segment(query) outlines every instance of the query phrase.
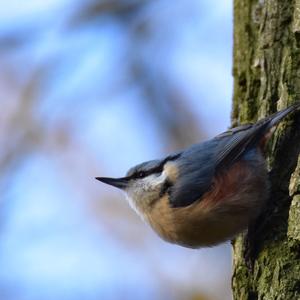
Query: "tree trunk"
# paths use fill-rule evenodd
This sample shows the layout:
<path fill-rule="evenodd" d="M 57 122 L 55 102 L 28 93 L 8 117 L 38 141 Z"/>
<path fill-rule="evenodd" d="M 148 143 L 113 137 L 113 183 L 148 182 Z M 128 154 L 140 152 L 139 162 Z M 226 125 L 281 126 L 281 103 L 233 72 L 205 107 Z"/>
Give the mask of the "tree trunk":
<path fill-rule="evenodd" d="M 271 187 L 271 196 L 265 210 L 255 223 L 249 226 L 248 234 L 243 234 L 233 241 L 234 257 L 234 270 L 232 282 L 234 299 L 240 300 L 249 299 L 272 299 L 293 300 L 300 299 L 300 162 L 298 158 L 300 146 L 300 117 L 299 113 L 288 118 L 279 125 L 269 145 L 267 152 L 267 160 L 270 173 Z M 300 0 L 234 0 L 234 94 L 232 120 L 234 126 L 243 123 L 252 122 L 300 100 Z"/>

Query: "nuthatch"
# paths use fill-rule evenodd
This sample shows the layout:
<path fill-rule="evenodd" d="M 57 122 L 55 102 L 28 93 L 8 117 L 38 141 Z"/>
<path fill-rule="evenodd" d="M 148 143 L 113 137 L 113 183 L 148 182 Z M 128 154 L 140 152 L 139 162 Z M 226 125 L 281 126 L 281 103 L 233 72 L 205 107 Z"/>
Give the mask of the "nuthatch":
<path fill-rule="evenodd" d="M 124 190 L 131 205 L 140 215 L 164 240 L 184 246 L 194 248 L 205 246 L 212 246 L 232 238 L 245 229 L 260 213 L 269 195 L 269 180 L 263 151 L 266 142 L 272 133 L 275 126 L 286 116 L 300 107 L 298 103 L 274 114 L 254 124 L 243 125 L 229 130 L 207 141 L 192 146 L 184 150 L 168 156 L 163 159 L 145 162 L 136 166 L 129 170 L 125 177 L 119 178 L 96 177 L 97 180 Z"/>

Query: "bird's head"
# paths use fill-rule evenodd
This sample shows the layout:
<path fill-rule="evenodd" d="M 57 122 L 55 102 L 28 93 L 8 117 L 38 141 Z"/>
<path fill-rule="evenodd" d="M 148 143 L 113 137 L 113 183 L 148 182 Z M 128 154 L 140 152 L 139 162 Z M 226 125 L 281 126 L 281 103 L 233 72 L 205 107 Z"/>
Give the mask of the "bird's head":
<path fill-rule="evenodd" d="M 96 177 L 97 180 L 121 189 L 125 192 L 130 203 L 136 209 L 142 214 L 147 212 L 155 202 L 159 200 L 168 190 L 174 183 L 177 177 L 176 159 L 180 155 L 172 155 L 174 156 L 169 156 L 163 160 L 154 160 L 142 163 L 130 169 L 127 173 L 125 177 L 118 178 L 100 177 Z"/>

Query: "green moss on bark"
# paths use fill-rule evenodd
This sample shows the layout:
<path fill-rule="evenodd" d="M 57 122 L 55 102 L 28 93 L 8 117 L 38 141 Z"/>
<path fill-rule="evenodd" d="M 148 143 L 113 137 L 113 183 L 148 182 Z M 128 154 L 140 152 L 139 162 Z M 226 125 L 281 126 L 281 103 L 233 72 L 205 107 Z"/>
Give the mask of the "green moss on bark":
<path fill-rule="evenodd" d="M 268 162 L 272 187 L 270 200 L 266 210 L 255 226 L 256 234 L 249 243 L 245 243 L 245 233 L 233 241 L 234 255 L 234 270 L 232 282 L 234 299 L 240 300 L 249 299 L 280 299 L 289 300 L 300 299 L 300 169 L 300 162 L 298 158 L 300 146 L 300 116 L 296 118 L 291 117 L 281 124 L 272 139 L 268 152 Z M 287 106 L 300 99 L 300 0 L 270 0 L 266 1 L 250 0 L 234 0 L 234 64 L 233 68 L 234 84 L 234 91 L 232 121 L 233 125 L 243 123 L 252 122 Z M 251 253 L 251 267 L 245 256 L 248 247 L 254 247 L 255 251 Z"/>

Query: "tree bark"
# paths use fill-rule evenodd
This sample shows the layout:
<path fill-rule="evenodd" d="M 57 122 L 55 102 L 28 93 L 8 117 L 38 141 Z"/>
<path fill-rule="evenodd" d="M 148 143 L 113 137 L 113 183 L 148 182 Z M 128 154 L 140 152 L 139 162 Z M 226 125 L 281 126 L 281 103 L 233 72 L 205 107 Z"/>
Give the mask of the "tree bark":
<path fill-rule="evenodd" d="M 267 161 L 270 174 L 271 186 L 271 196 L 265 210 L 255 223 L 250 225 L 247 233 L 241 235 L 233 242 L 234 258 L 234 271 L 232 281 L 234 299 L 240 300 L 249 299 L 272 299 L 293 300 L 300 299 L 300 159 L 298 158 L 300 146 L 300 113 L 291 116 L 281 123 L 272 138 L 267 150 Z M 300 0 L 234 0 L 234 94 L 232 120 L 233 126 L 244 123 L 255 121 L 300 100 Z"/>

